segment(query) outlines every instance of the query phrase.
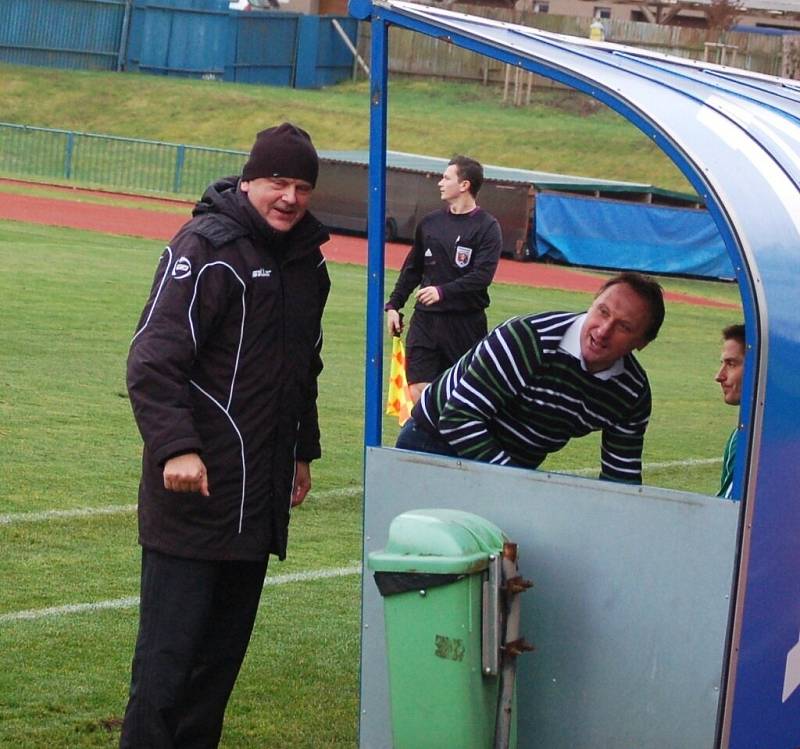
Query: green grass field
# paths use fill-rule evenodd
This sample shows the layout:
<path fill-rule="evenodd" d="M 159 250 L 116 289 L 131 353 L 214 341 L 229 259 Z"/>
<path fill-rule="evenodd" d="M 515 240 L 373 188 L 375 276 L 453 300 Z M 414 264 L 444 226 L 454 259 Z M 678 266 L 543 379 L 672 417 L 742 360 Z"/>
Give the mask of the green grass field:
<path fill-rule="evenodd" d="M 151 282 L 161 243 L 0 221 L 0 297 L 4 306 L 0 333 L 0 651 L 4 655 L 0 681 L 0 746 L 34 749 L 115 747 L 124 705 L 137 618 L 138 552 L 134 511 L 140 444 L 125 394 L 124 369 L 128 344 Z M 230 705 L 222 746 L 232 749 L 355 747 L 358 715 L 359 575 L 354 571 L 360 557 L 365 272 L 360 266 L 331 265 L 333 288 L 325 320 L 326 344 L 320 398 L 324 458 L 313 466 L 314 491 L 293 517 L 288 561 L 272 565 L 269 576 L 279 583 L 266 589 L 248 656 Z M 646 444 L 646 484 L 712 494 L 716 489 L 723 443 L 737 415 L 723 405 L 713 377 L 718 363 L 720 328 L 738 317 L 730 311 L 670 303 L 661 336 L 640 355 L 653 383 L 654 413 Z M 586 308 L 588 294 L 493 285 L 490 324 L 527 311 Z M 598 440 L 586 437 L 549 459 L 545 468 L 593 474 L 598 464 Z M 685 280 L 665 280 L 666 288 L 733 302 L 739 301 L 736 286 Z M 398 426 L 387 416 L 384 440 L 391 444 Z M 309 579 L 290 580 L 289 573 L 309 573 Z"/>

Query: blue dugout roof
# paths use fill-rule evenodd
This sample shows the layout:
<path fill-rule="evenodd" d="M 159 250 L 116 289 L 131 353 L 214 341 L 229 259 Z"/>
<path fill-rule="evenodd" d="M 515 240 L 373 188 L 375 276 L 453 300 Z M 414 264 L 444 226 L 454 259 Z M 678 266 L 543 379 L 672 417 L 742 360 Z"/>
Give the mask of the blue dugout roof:
<path fill-rule="evenodd" d="M 747 334 L 746 370 L 740 418 L 735 484 L 742 501 L 740 558 L 728 652 L 728 670 L 717 747 L 784 747 L 800 739 L 800 450 L 800 378 L 797 374 L 800 351 L 800 168 L 800 87 L 797 82 L 534 29 L 405 2 L 350 0 L 350 14 L 372 23 L 370 226 L 378 228 L 369 237 L 366 445 L 380 445 L 384 178 L 386 163 L 386 94 L 388 27 L 395 25 L 437 38 L 551 79 L 599 99 L 649 136 L 681 169 L 708 208 L 725 243 L 741 291 Z M 632 252 L 629 268 L 637 269 L 637 258 Z"/>

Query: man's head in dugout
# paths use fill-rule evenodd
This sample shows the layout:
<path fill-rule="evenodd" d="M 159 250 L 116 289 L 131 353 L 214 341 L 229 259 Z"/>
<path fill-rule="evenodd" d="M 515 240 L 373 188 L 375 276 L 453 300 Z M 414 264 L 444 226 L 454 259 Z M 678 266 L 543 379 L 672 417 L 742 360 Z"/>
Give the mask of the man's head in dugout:
<path fill-rule="evenodd" d="M 745 348 L 745 329 L 743 324 L 736 324 L 725 327 L 722 332 L 723 344 L 720 360 L 721 365 L 714 380 L 720 384 L 725 404 L 739 406 L 741 399 L 741 392 L 744 368 Z"/>

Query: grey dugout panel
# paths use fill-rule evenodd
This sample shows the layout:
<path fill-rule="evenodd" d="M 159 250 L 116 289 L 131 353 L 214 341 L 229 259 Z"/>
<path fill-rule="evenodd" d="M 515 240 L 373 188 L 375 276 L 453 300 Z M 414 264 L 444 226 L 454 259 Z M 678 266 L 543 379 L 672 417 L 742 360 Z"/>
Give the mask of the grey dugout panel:
<path fill-rule="evenodd" d="M 364 558 L 385 546 L 390 522 L 397 514 L 421 506 L 457 509 L 481 515 L 505 530 L 519 545 L 520 573 L 535 586 L 522 600 L 522 629 L 537 651 L 517 663 L 519 748 L 578 749 L 585 747 L 660 749 L 671 747 L 711 748 L 714 744 L 737 542 L 738 504 L 701 495 L 647 487 L 628 486 L 564 475 L 496 466 L 374 446 L 366 449 Z M 370 574 L 364 576 L 360 748 L 391 749 L 388 691 L 382 601 Z"/>

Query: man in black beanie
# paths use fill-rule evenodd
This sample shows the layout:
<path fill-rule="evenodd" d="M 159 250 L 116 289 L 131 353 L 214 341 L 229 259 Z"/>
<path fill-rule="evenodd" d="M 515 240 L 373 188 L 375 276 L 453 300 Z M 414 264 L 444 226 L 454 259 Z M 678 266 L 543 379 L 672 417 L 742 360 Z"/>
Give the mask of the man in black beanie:
<path fill-rule="evenodd" d="M 259 133 L 240 178 L 225 178 L 211 185 L 160 259 L 152 289 L 133 338 L 128 360 L 128 388 L 135 418 L 144 442 L 138 514 L 142 555 L 140 621 L 120 746 L 205 749 L 219 744 L 225 708 L 247 648 L 258 607 L 270 553 L 285 559 L 290 508 L 302 503 L 311 486 L 309 463 L 321 455 L 317 411 L 317 378 L 321 370 L 322 318 L 330 283 L 320 246 L 330 237 L 307 209 L 318 174 L 318 156 L 306 131 L 285 122 Z"/>

